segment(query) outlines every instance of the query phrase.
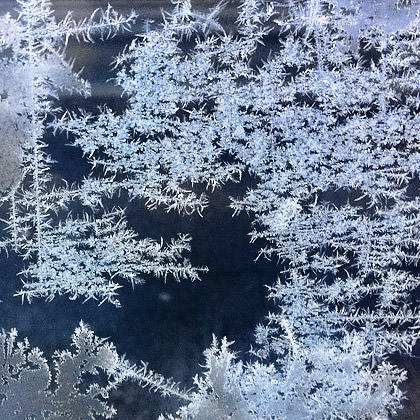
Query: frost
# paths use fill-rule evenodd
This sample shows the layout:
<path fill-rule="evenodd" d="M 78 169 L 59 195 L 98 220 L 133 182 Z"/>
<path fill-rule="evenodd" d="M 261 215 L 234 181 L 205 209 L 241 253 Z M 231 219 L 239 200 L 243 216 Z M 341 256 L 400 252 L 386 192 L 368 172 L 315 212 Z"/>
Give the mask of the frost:
<path fill-rule="evenodd" d="M 211 348 L 207 349 L 204 354 L 206 361 L 204 375 L 195 377 L 194 380 L 197 390 L 191 397 L 191 403 L 187 406 L 180 409 L 178 413 L 179 419 L 210 420 L 251 420 L 252 418 L 247 410 L 247 403 L 241 392 L 240 385 L 240 381 L 243 375 L 243 369 L 241 363 L 235 363 L 235 356 L 229 349 L 230 344 L 224 338 L 220 345 L 213 335 L 213 342 Z M 169 415 L 168 417 L 160 416 L 158 420 L 175 420 L 173 416 Z"/>
<path fill-rule="evenodd" d="M 127 16 L 121 16 L 109 6 L 105 11 L 96 10 L 91 17 L 76 23 L 69 12 L 62 21 L 56 22 L 50 1 L 40 0 L 18 0 L 19 9 L 17 19 L 7 14 L 0 19 L 0 51 L 3 74 L 9 74 L 0 81 L 2 132 L 2 160 L 7 159 L 1 170 L 6 172 L 2 179 L 3 190 L 6 194 L 3 202 L 9 206 L 9 216 L 6 222 L 9 235 L 0 244 L 6 250 L 11 248 L 29 261 L 23 271 L 24 279 L 23 290 L 17 294 L 30 301 L 37 296 L 52 300 L 56 295 L 67 294 L 74 299 L 79 296 L 110 302 L 119 306 L 115 291 L 120 287 L 116 279 L 128 279 L 133 285 L 143 281 L 141 275 L 148 274 L 165 277 L 169 274 L 177 279 L 186 278 L 197 279 L 199 271 L 182 257 L 183 252 L 189 250 L 189 238 L 185 235 L 167 245 L 157 243 L 151 239 L 137 240 L 137 236 L 128 228 L 122 210 L 86 209 L 76 217 L 68 218 L 68 208 L 83 199 L 83 194 L 77 187 L 65 184 L 55 185 L 50 174 L 52 160 L 46 152 L 43 138 L 48 118 L 58 112 L 52 100 L 63 91 L 76 94 L 89 95 L 89 83 L 73 70 L 72 65 L 66 57 L 65 49 L 70 37 L 85 42 L 112 37 L 119 31 L 129 29 L 136 16 L 134 12 Z"/>
<path fill-rule="evenodd" d="M 77 420 L 93 419 L 100 415 L 106 418 L 112 418 L 116 411 L 106 403 L 109 392 L 120 380 L 121 374 L 125 375 L 127 367 L 124 360 L 120 358 L 112 345 L 96 337 L 82 322 L 72 337 L 72 350 L 56 351 L 53 357 L 54 367 L 52 368 L 39 349 L 31 348 L 27 338 L 22 342 L 16 341 L 17 331 L 13 330 L 9 333 L 3 332 L 0 337 L 0 395 L 2 399 L 0 406 L 0 413 L 2 418 L 11 420 L 36 419 L 70 418 Z M 102 374 L 108 379 L 106 385 L 100 385 L 103 381 Z"/>
<path fill-rule="evenodd" d="M 269 287 L 269 297 L 276 305 L 265 324 L 257 326 L 253 359 L 247 364 L 237 361 L 225 339 L 205 352 L 205 373 L 195 378 L 195 388 L 177 414 L 179 419 L 327 420 L 344 419 L 383 420 L 396 413 L 404 397 L 399 387 L 406 374 L 389 362 L 388 356 L 397 352 L 411 352 L 419 337 L 420 316 L 415 295 L 419 282 L 416 270 L 420 255 L 419 148 L 419 6 L 417 1 L 288 1 L 278 4 L 261 0 L 242 0 L 234 32 L 227 33 L 217 20 L 222 4 L 205 14 L 194 10 L 189 0 L 175 0 L 173 13 L 165 14 L 162 25 L 147 26 L 115 61 L 116 80 L 128 105 L 120 114 L 104 106 L 96 114 L 52 112 L 50 99 L 64 89 L 85 94 L 88 85 L 70 68 L 61 50 L 67 44 L 67 33 L 89 42 L 98 31 L 103 38 L 129 23 L 108 9 L 96 20 L 74 23 L 69 16 L 57 25 L 46 2 L 22 1 L 19 19 L 1 18 L 2 69 L 9 71 L 11 83 L 2 82 L 1 103 L 5 125 L 4 145 L 13 155 L 11 166 L 21 162 L 22 180 L 17 186 L 17 178 L 4 179 L 4 189 L 10 188 L 9 236 L 1 245 L 13 248 L 29 260 L 22 296 L 51 298 L 61 293 L 119 303 L 115 296 L 119 285 L 113 278 L 125 278 L 133 283 L 142 282 L 142 274 L 197 278 L 199 270 L 179 258 L 188 247 L 188 237 L 183 236 L 167 245 L 150 240 L 141 240 L 127 227 L 123 211 L 103 209 L 104 202 L 124 190 L 131 199 L 144 198 L 151 209 L 161 205 L 168 210 L 205 215 L 208 195 L 195 192 L 194 184 L 205 184 L 210 191 L 229 181 L 239 181 L 245 171 L 255 178 L 255 186 L 242 197 L 232 197 L 233 212 L 246 211 L 254 217 L 251 239 L 263 245 L 258 257 L 276 258 L 282 265 L 277 282 Z M 96 173 L 77 186 L 53 186 L 48 173 L 51 163 L 42 140 L 47 112 L 55 115 L 54 129 L 70 132 Z M 83 204 L 86 216 L 68 217 L 66 207 L 75 202 Z M 262 45 L 267 41 L 274 42 L 274 51 L 267 55 Z M 164 378 L 145 375 L 165 387 Z M 19 136 L 18 146 L 9 142 Z"/>
<path fill-rule="evenodd" d="M 295 341 L 286 322 L 282 322 L 283 328 L 289 333 L 290 345 L 293 351 L 276 362 L 277 366 L 257 362 L 243 366 L 229 349 L 230 344 L 224 339 L 220 345 L 214 340 L 212 346 L 205 353 L 205 373 L 194 379 L 197 389 L 192 395 L 190 403 L 178 410 L 176 418 L 172 415 L 162 416 L 158 420 L 237 420 L 286 419 L 301 420 L 324 419 L 366 419 L 387 418 L 388 413 L 400 407 L 403 394 L 397 386 L 406 379 L 405 372 L 385 362 L 372 370 L 360 360 L 361 344 L 355 337 L 343 342 L 341 347 L 335 347 L 323 338 L 312 342 L 312 346 L 308 348 Z"/>
<path fill-rule="evenodd" d="M 412 294 L 418 287 L 418 277 L 415 273 L 419 253 L 418 148 L 419 116 L 418 99 L 418 5 L 386 2 L 292 2 L 276 16 L 276 8 L 265 2 L 243 1 L 242 10 L 249 10 L 238 19 L 239 35 L 216 33 L 209 37 L 198 35 L 194 47 L 188 54 L 178 53 L 193 68 L 202 69 L 200 114 L 212 121 L 213 142 L 218 172 L 212 176 L 216 186 L 223 180 L 216 175 L 233 164 L 239 172 L 250 171 L 259 183 L 241 199 L 234 198 L 231 205 L 235 212 L 244 210 L 255 215 L 252 240 L 266 243 L 259 256 L 278 258 L 284 266 L 278 281 L 270 289 L 270 296 L 277 304 L 277 312 L 269 315 L 267 325 L 258 329 L 258 346 L 252 351 L 264 361 L 275 360 L 274 366 L 253 364 L 239 374 L 239 391 L 246 402 L 246 384 L 255 380 L 251 372 L 259 365 L 258 381 L 267 387 L 245 411 L 257 419 L 386 418 L 400 406 L 402 394 L 396 386 L 405 379 L 404 373 L 386 362 L 388 354 L 411 351 L 419 336 L 420 314 Z M 269 32 L 279 31 L 279 51 L 255 68 L 250 60 Z M 201 393 L 201 402 L 185 408 L 184 418 L 201 418 L 197 408 L 211 397 L 205 391 Z M 120 73 L 119 84 L 131 83 L 137 71 Z M 194 115 L 194 104 L 177 101 L 175 105 Z M 199 89 L 185 75 L 190 93 Z M 394 17 L 402 19 L 396 27 L 388 24 Z M 137 93 L 147 84 L 134 82 Z M 172 170 L 167 168 L 168 183 L 174 179 Z M 158 150 L 166 143 L 155 141 L 152 145 Z M 147 37 L 137 50 L 147 48 Z M 271 369 L 271 375 L 263 375 L 263 369 Z M 179 118 L 179 126 L 190 120 Z M 228 409 L 224 417 L 235 416 Z"/>
<path fill-rule="evenodd" d="M 60 224 L 44 234 L 37 260 L 23 271 L 24 287 L 18 294 L 30 302 L 37 297 L 44 297 L 51 301 L 56 295 L 71 294 L 70 299 L 75 299 L 80 296 L 87 300 L 93 298 L 101 303 L 108 301 L 116 306 L 120 306 L 116 291 L 122 286 L 113 281 L 114 277 L 129 280 L 133 286 L 145 282 L 141 275 L 148 274 L 165 278 L 170 274 L 178 280 L 182 278 L 198 279 L 198 271 L 186 260 L 181 260 L 183 251 L 190 249 L 188 236 L 182 236 L 168 244 L 160 243 L 150 239 L 139 240 L 134 232 L 128 228 L 121 211 L 115 211 L 95 220 L 86 215 L 85 220 L 69 218 L 64 224 Z"/>
<path fill-rule="evenodd" d="M 31 348 L 27 339 L 21 342 L 17 341 L 17 331 L 13 330 L 8 333 L 1 332 L 0 339 L 0 414 L 2 418 L 10 420 L 46 420 L 64 418 L 75 420 L 84 420 L 102 418 L 114 418 L 116 411 L 108 402 L 110 392 L 124 381 L 133 381 L 164 396 L 171 395 L 188 401 L 192 397 L 175 383 L 150 370 L 145 362 L 141 362 L 141 368 L 131 364 L 118 354 L 113 344 L 94 335 L 88 326 L 82 322 L 73 334 L 71 350 L 55 351 L 51 364 L 38 348 Z"/>

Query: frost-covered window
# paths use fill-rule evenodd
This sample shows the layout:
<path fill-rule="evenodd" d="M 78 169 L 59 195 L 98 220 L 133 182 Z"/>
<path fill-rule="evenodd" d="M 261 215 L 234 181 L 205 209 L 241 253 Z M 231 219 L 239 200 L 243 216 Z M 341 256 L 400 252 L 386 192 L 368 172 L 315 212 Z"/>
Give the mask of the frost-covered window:
<path fill-rule="evenodd" d="M 0 8 L 0 100 L 0 191 L 3 269 L 0 314 L 5 330 L 0 337 L 0 419 L 67 419 L 260 420 L 394 419 L 402 415 L 406 398 L 415 399 L 401 355 L 418 355 L 419 326 L 420 184 L 420 93 L 419 76 L 420 2 L 413 0 L 245 0 L 223 3 L 183 0 L 118 2 L 99 10 L 89 1 L 18 0 Z M 73 333 L 71 350 L 56 349 L 81 318 L 86 318 Z M 46 356 L 26 339 L 18 342 L 15 327 L 23 332 L 49 352 Z M 155 403 L 140 390 L 150 389 L 174 402 Z M 118 348 L 91 332 L 97 327 L 102 335 L 111 335 Z M 143 408 L 130 411 L 130 399 L 140 400 Z M 144 360 L 151 355 L 152 371 Z M 42 341 L 43 328 L 51 332 Z M 247 231 L 251 244 L 244 245 Z"/>

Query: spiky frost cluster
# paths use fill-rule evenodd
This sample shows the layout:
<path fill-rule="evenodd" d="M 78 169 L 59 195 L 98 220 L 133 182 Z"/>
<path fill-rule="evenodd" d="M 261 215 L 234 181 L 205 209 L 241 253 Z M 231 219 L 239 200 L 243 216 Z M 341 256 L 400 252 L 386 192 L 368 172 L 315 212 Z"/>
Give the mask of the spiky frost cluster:
<path fill-rule="evenodd" d="M 105 107 L 96 115 L 65 113 L 56 119 L 55 129 L 69 131 L 94 167 L 103 169 L 103 175 L 90 177 L 75 188 L 53 188 L 47 174 L 49 162 L 42 143 L 47 100 L 52 93 L 49 80 L 33 71 L 49 52 L 32 32 L 41 24 L 53 28 L 45 2 L 21 1 L 21 7 L 42 5 L 46 15 L 25 33 L 23 46 L 17 40 L 4 41 L 6 49 L 20 47 L 16 62 L 5 60 L 5 67 L 29 73 L 30 99 L 28 112 L 6 103 L 8 112 L 16 112 L 14 129 L 28 133 L 22 149 L 23 180 L 11 188 L 9 225 L 10 237 L 3 243 L 34 259 L 24 273 L 35 281 L 26 283 L 21 293 L 28 298 L 66 293 L 116 302 L 114 275 L 138 282 L 138 272 L 196 277 L 198 270 L 177 259 L 188 244 L 184 237 L 165 248 L 151 241 L 138 241 L 117 212 L 104 213 L 101 207 L 104 197 L 114 198 L 123 190 L 132 198 L 145 198 L 151 208 L 163 205 L 169 210 L 203 213 L 209 199 L 193 189 L 196 182 L 217 188 L 249 171 L 257 185 L 244 196 L 231 199 L 233 212 L 248 211 L 254 218 L 251 240 L 263 242 L 260 257 L 277 258 L 282 264 L 277 283 L 270 286 L 269 297 L 276 302 L 276 313 L 269 314 L 267 323 L 256 328 L 255 358 L 247 364 L 237 361 L 226 340 L 206 350 L 206 372 L 195 380 L 195 390 L 184 399 L 190 401 L 168 420 L 241 419 L 266 420 L 386 419 L 400 407 L 403 395 L 399 388 L 406 375 L 386 359 L 395 352 L 411 352 L 419 334 L 420 316 L 413 292 L 419 285 L 415 270 L 419 257 L 419 93 L 418 81 L 420 21 L 418 2 L 321 0 L 291 1 L 278 4 L 262 0 L 242 0 L 234 32 L 227 33 L 216 19 L 222 8 L 217 6 L 207 14 L 195 12 L 189 0 L 176 0 L 173 12 L 164 16 L 164 22 L 139 35 L 116 60 L 116 81 L 128 102 L 125 111 L 118 114 Z M 54 226 L 51 212 L 73 200 L 79 200 L 92 214 L 86 218 L 71 219 Z M 65 19 L 61 24 L 90 41 L 94 21 L 68 25 Z M 17 25 L 25 19 L 5 17 L 3 27 Z M 272 41 L 276 51 L 265 56 L 263 43 Z M 72 257 L 63 261 L 60 255 L 63 250 Z"/>

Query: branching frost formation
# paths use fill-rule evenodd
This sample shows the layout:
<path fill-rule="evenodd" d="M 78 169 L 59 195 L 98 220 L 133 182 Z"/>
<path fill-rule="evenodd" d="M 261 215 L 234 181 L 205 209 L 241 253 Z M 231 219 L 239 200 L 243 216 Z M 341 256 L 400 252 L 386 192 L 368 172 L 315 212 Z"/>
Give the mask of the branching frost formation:
<path fill-rule="evenodd" d="M 205 14 L 194 11 L 189 0 L 174 0 L 174 12 L 164 15 L 164 22 L 136 37 L 115 62 L 117 84 L 121 87 L 128 104 L 122 114 L 105 107 L 98 114 L 54 113 L 49 99 L 62 89 L 86 93 L 86 84 L 63 57 L 68 34 L 89 41 L 99 32 L 102 38 L 131 23 L 133 16 L 124 19 L 109 9 L 98 19 L 74 23 L 69 16 L 57 25 L 46 1 L 21 1 L 19 18 L 3 17 L 0 23 L 4 66 L 11 78 L 4 82 L 1 104 L 7 122 L 3 142 L 15 137 L 22 140 L 11 148 L 12 164 L 21 161 L 22 180 L 9 179 L 9 235 L 1 245 L 17 250 L 31 261 L 23 273 L 27 279 L 21 294 L 28 298 L 68 293 L 73 299 L 80 295 L 117 304 L 115 276 L 141 283 L 140 273 L 196 278 L 199 271 L 178 257 L 189 247 L 186 236 L 165 246 L 150 240 L 140 240 L 127 227 L 122 210 L 102 211 L 104 197 L 114 198 L 123 190 L 133 199 L 144 198 L 151 209 L 160 206 L 183 213 L 203 212 L 208 203 L 207 195 L 196 193 L 196 182 L 214 189 L 229 181 L 240 181 L 242 173 L 249 172 L 258 183 L 242 197 L 231 198 L 234 213 L 245 211 L 255 216 L 250 240 L 263 243 L 259 257 L 276 258 L 281 262 L 281 274 L 268 291 L 277 308 L 256 331 L 255 357 L 247 364 L 238 361 L 226 341 L 216 342 L 205 353 L 205 374 L 195 377 L 195 388 L 177 413 L 160 419 L 205 420 L 266 420 L 386 419 L 400 407 L 404 396 L 399 387 L 406 373 L 389 362 L 389 354 L 412 351 L 417 340 L 420 320 L 414 293 L 418 287 L 419 232 L 418 149 L 420 99 L 418 85 L 420 17 L 417 1 L 376 0 L 371 2 L 336 0 L 285 1 L 279 4 L 261 0 L 242 0 L 234 32 L 227 33 L 217 20 L 222 4 Z M 50 162 L 42 141 L 45 119 L 50 112 L 56 116 L 54 127 L 74 135 L 74 142 L 103 174 L 89 177 L 78 188 L 52 187 L 48 174 Z M 51 214 L 64 208 L 77 199 L 91 212 L 83 218 L 68 218 L 56 226 Z M 269 42 L 274 50 L 267 56 L 263 45 Z"/>
<path fill-rule="evenodd" d="M 70 37 L 85 42 L 109 38 L 122 30 L 129 30 L 136 17 L 133 11 L 129 16 L 121 16 L 109 6 L 105 11 L 96 10 L 90 18 L 76 22 L 69 12 L 62 21 L 57 22 L 49 1 L 43 0 L 18 1 L 17 18 L 7 14 L 0 20 L 1 65 L 9 77 L 1 79 L 2 98 L 0 102 L 4 131 L 2 145 L 7 154 L 13 156 L 14 176 L 8 175 L 10 167 L 4 167 L 5 174 L 10 178 L 4 188 L 6 195 L 2 200 L 9 208 L 9 216 L 6 220 L 8 235 L 0 244 L 6 250 L 11 249 L 24 257 L 28 262 L 24 270 L 23 289 L 17 293 L 29 301 L 37 297 L 53 298 L 58 294 L 69 294 L 71 298 L 96 299 L 100 302 L 107 301 L 119 306 L 116 294 L 119 284 L 114 281 L 118 278 L 126 278 L 133 284 L 142 282 L 144 273 L 160 276 L 174 275 L 176 279 L 185 278 L 197 279 L 199 271 L 181 256 L 189 249 L 189 238 L 185 235 L 167 245 L 149 239 L 141 240 L 127 226 L 123 212 L 117 209 L 95 211 L 86 206 L 79 217 L 65 217 L 68 208 L 82 199 L 80 188 L 54 184 L 50 174 L 52 162 L 43 139 L 47 120 L 58 113 L 53 101 L 62 91 L 89 95 L 90 85 L 73 68 L 66 56 L 66 46 Z M 64 215 L 58 223 L 56 215 Z"/>

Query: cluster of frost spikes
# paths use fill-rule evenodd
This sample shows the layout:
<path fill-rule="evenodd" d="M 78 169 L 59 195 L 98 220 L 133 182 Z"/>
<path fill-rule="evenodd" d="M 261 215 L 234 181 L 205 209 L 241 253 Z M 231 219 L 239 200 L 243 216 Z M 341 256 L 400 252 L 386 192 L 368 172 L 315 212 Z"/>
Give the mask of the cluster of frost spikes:
<path fill-rule="evenodd" d="M 278 258 L 285 267 L 278 282 L 269 290 L 278 307 L 278 312 L 269 316 L 269 325 L 258 327 L 256 356 L 275 361 L 274 365 L 254 364 L 241 371 L 228 364 L 237 374 L 237 391 L 229 380 L 213 399 L 211 378 L 207 376 L 193 404 L 180 411 L 181 418 L 206 418 L 205 409 L 212 400 L 222 408 L 209 410 L 214 416 L 235 418 L 232 400 L 243 418 L 242 397 L 250 418 L 384 418 L 401 404 L 401 395 L 397 387 L 405 375 L 386 361 L 388 354 L 411 351 L 419 336 L 420 318 L 417 303 L 411 297 L 419 282 L 414 272 L 420 249 L 418 182 L 418 149 L 419 115 L 418 60 L 419 24 L 418 5 L 379 1 L 370 7 L 363 2 L 323 1 L 291 2 L 277 14 L 276 5 L 263 1 L 243 0 L 235 34 L 227 34 L 214 23 L 210 34 L 208 20 L 192 12 L 189 1 L 180 1 L 162 27 L 151 30 L 135 40 L 115 64 L 119 70 L 116 79 L 127 95 L 128 107 L 120 116 L 108 110 L 99 116 L 64 117 L 56 126 L 76 133 L 76 143 L 110 178 L 88 180 L 84 186 L 88 198 L 124 189 L 132 196 L 146 198 L 152 206 L 163 204 L 169 209 L 201 211 L 206 199 L 185 186 L 199 181 L 215 187 L 248 170 L 259 182 L 244 198 L 232 200 L 233 210 L 251 212 L 256 216 L 251 239 L 267 241 L 260 255 Z M 278 50 L 261 63 L 252 62 L 270 33 L 278 35 Z M 255 380 L 265 391 L 253 407 L 247 390 Z M 399 19 L 398 29 L 388 24 L 394 17 Z M 182 47 L 185 39 L 193 44 L 187 52 Z M 275 369 L 264 377 L 262 369 Z M 259 366 L 258 375 L 251 374 Z"/>
<path fill-rule="evenodd" d="M 24 271 L 24 287 L 18 294 L 30 301 L 37 296 L 52 299 L 55 295 L 69 294 L 72 299 L 80 296 L 86 299 L 94 298 L 101 302 L 108 301 L 119 306 L 116 296 L 119 286 L 116 279 L 128 279 L 133 284 L 143 282 L 142 275 L 149 274 L 166 277 L 169 273 L 177 279 L 186 278 L 197 279 L 199 271 L 181 256 L 189 249 L 189 238 L 185 235 L 167 245 L 149 239 L 139 240 L 128 227 L 122 211 L 85 208 L 80 217 L 68 218 L 68 210 L 84 197 L 77 186 L 54 185 L 50 176 L 51 160 L 45 149 L 44 137 L 47 117 L 57 113 L 53 100 L 63 91 L 85 95 L 89 95 L 89 83 L 81 78 L 66 58 L 65 49 L 70 36 L 85 42 L 112 37 L 119 31 L 129 30 L 136 17 L 133 11 L 129 16 L 121 16 L 109 6 L 105 11 L 96 10 L 91 17 L 76 23 L 69 12 L 62 21 L 57 22 L 48 0 L 20 0 L 17 17 L 7 14 L 0 18 L 0 67 L 7 76 L 0 79 L 0 118 L 2 125 L 0 172 L 3 209 L 9 208 L 7 223 L 8 237 L 0 242 L 0 247 L 7 250 L 11 248 L 28 261 Z"/>
<path fill-rule="evenodd" d="M 122 189 L 134 198 L 145 198 L 151 208 L 160 205 L 186 213 L 196 211 L 200 213 L 208 203 L 204 194 L 198 195 L 188 184 L 203 183 L 212 188 L 219 186 L 230 180 L 238 181 L 244 168 L 235 155 L 236 149 L 231 146 L 228 121 L 234 110 L 232 101 L 241 100 L 235 97 L 247 94 L 247 84 L 240 93 L 235 78 L 243 76 L 242 72 L 249 72 L 247 62 L 266 33 L 262 23 L 272 16 L 273 8 L 270 4 L 264 12 L 245 3 L 240 16 L 240 31 L 244 38 L 237 39 L 225 34 L 215 19 L 221 7 L 217 7 L 207 15 L 193 12 L 189 1 L 177 1 L 174 11 L 165 17 L 165 24 L 140 36 L 131 43 L 123 54 L 116 59 L 117 75 L 115 79 L 127 98 L 128 105 L 124 113 L 118 114 L 107 108 L 99 115 L 74 115 L 66 114 L 56 122 L 56 129 L 71 131 L 76 137 L 75 143 L 90 159 L 93 167 L 103 168 L 105 176 L 86 180 L 82 187 L 83 196 L 90 205 L 98 204 L 104 194 L 111 196 Z M 183 52 L 182 46 L 185 41 L 193 41 L 196 47 L 187 53 Z M 220 69 L 214 64 L 220 61 Z"/>
<path fill-rule="evenodd" d="M 96 264 L 96 277 L 90 279 L 92 263 L 111 241 L 131 244 L 131 231 L 109 237 L 108 213 L 97 218 L 103 198 L 123 189 L 133 198 L 144 197 L 152 208 L 159 205 L 185 212 L 202 211 L 208 199 L 188 186 L 200 182 L 214 188 L 230 180 L 237 181 L 245 170 L 256 177 L 257 186 L 231 204 L 235 212 L 246 210 L 255 216 L 252 240 L 265 240 L 261 256 L 279 258 L 284 270 L 269 291 L 278 308 L 256 332 L 257 347 L 251 352 L 260 359 L 246 365 L 236 361 L 225 340 L 206 351 L 206 373 L 195 379 L 196 389 L 176 415 L 183 420 L 278 420 L 386 419 L 400 407 L 404 394 L 398 389 L 406 374 L 388 362 L 386 357 L 395 352 L 411 352 L 419 336 L 420 316 L 413 292 L 419 285 L 414 269 L 420 256 L 418 176 L 419 172 L 420 93 L 418 85 L 420 22 L 417 2 L 320 0 L 287 1 L 283 6 L 261 0 L 242 0 L 235 33 L 226 33 L 217 21 L 218 6 L 207 15 L 193 11 L 189 0 L 176 0 L 174 12 L 166 16 L 163 24 L 138 37 L 116 61 L 117 80 L 127 99 L 127 109 L 119 115 L 106 108 L 100 115 L 64 115 L 55 125 L 76 135 L 75 142 L 96 167 L 103 168 L 104 176 L 88 178 L 79 188 L 52 189 L 48 174 L 49 162 L 41 140 L 50 83 L 43 75 L 38 54 L 49 57 L 50 52 L 31 34 L 14 61 L 4 57 L 3 68 L 36 78 L 22 82 L 31 87 L 30 102 L 17 101 L 13 85 L 1 97 L 6 116 L 15 122 L 8 135 L 19 129 L 28 140 L 22 144 L 23 180 L 10 194 L 9 238 L 2 245 L 12 245 L 27 257 L 39 257 L 24 273 L 44 280 L 43 286 L 32 290 L 52 298 L 80 276 L 97 290 L 105 286 L 114 301 L 115 285 L 106 281 L 116 273 L 135 282 L 132 263 L 141 250 L 131 247 L 124 268 L 114 265 L 120 254 Z M 71 237 L 55 237 L 50 214 L 77 198 L 95 214 L 95 218 L 68 220 L 56 230 Z M 277 42 L 275 52 L 259 62 L 260 46 L 270 37 Z M 58 249 L 50 246 L 53 242 L 72 249 L 70 265 L 63 268 Z M 42 7 L 26 18 L 32 31 L 46 23 L 52 28 L 48 15 L 32 26 Z M 4 18 L 0 25 L 12 29 L 26 19 L 23 11 L 19 19 Z M 46 7 L 46 2 L 22 1 L 21 6 L 34 5 Z M 6 48 L 20 45 L 17 41 L 5 41 Z M 29 102 L 30 111 L 18 107 Z M 85 297 L 98 297 L 88 289 Z M 180 269 L 190 271 L 188 263 Z M 46 243 L 51 253 L 44 253 Z"/>
<path fill-rule="evenodd" d="M 411 11 L 405 15 L 412 18 L 390 35 L 384 22 L 373 19 L 365 23 L 358 37 L 359 48 L 355 50 L 347 28 L 358 18 L 358 11 L 366 8 L 343 9 L 342 2 L 319 2 L 318 15 L 308 25 L 305 12 L 301 23 L 295 14 L 292 27 L 281 36 L 281 49 L 259 70 L 258 79 L 260 91 L 273 93 L 253 97 L 253 112 L 258 113 L 261 128 L 254 128 L 247 136 L 258 136 L 258 142 L 249 146 L 253 160 L 259 146 L 264 148 L 264 161 L 257 162 L 255 169 L 260 179 L 259 185 L 232 205 L 237 212 L 242 209 L 256 213 L 252 240 L 265 239 L 268 243 L 261 255 L 276 257 L 284 263 L 285 269 L 270 295 L 281 309 L 280 319 L 286 318 L 297 334 L 311 345 L 314 336 L 321 330 L 336 338 L 345 336 L 356 329 L 366 345 L 366 357 L 382 359 L 385 355 L 398 351 L 410 352 L 417 340 L 420 318 L 416 301 L 408 297 L 420 284 L 415 270 L 420 249 L 418 182 L 419 168 L 419 119 L 418 57 L 415 52 L 419 39 L 419 16 Z"/>
<path fill-rule="evenodd" d="M 111 391 L 123 382 L 129 380 L 165 396 L 170 395 L 189 401 L 191 398 L 188 393 L 180 388 L 172 380 L 168 380 L 148 369 L 145 363 L 139 368 L 131 364 L 118 354 L 113 344 L 94 335 L 87 325 L 81 322 L 72 337 L 72 350 L 55 351 L 53 356 L 54 368 L 37 348 L 31 348 L 27 339 L 21 342 L 17 341 L 17 331 L 13 330 L 8 333 L 2 332 L 0 336 L 0 394 L 1 398 L 0 411 L 0 418 L 10 420 L 35 419 L 49 420 L 61 418 L 68 418 L 74 420 L 82 420 L 102 418 L 110 419 L 115 417 L 116 411 L 108 402 Z"/>
<path fill-rule="evenodd" d="M 179 409 L 176 416 L 171 415 L 161 416 L 159 420 L 306 420 L 321 419 L 326 420 L 349 419 L 387 419 L 389 413 L 395 414 L 404 396 L 398 387 L 406 378 L 405 372 L 385 362 L 372 371 L 360 358 L 362 343 L 355 337 L 343 342 L 340 348 L 332 346 L 326 339 L 318 339 L 309 349 L 297 342 L 285 322 L 284 327 L 288 332 L 290 341 L 286 344 L 294 350 L 275 365 L 257 362 L 245 365 L 235 360 L 235 356 L 229 348 L 230 344 L 224 339 L 220 344 L 214 339 L 211 347 L 205 353 L 204 375 L 194 377 L 196 390 L 191 397 L 191 402 Z"/>
<path fill-rule="evenodd" d="M 60 224 L 44 234 L 38 258 L 21 272 L 24 287 L 16 294 L 31 302 L 34 298 L 43 297 L 50 301 L 57 295 L 69 294 L 71 299 L 81 298 L 98 300 L 101 304 L 106 301 L 120 307 L 117 290 L 122 287 L 114 278 L 129 280 L 132 285 L 144 283 L 143 275 L 152 275 L 165 278 L 170 274 L 178 281 L 183 278 L 194 280 L 198 279 L 199 270 L 193 267 L 189 261 L 182 258 L 183 251 L 190 251 L 189 236 L 181 235 L 167 244 L 150 239 L 138 239 L 134 231 L 128 228 L 121 209 L 95 218 L 86 215 L 83 220 L 68 218 L 64 224 Z"/>

